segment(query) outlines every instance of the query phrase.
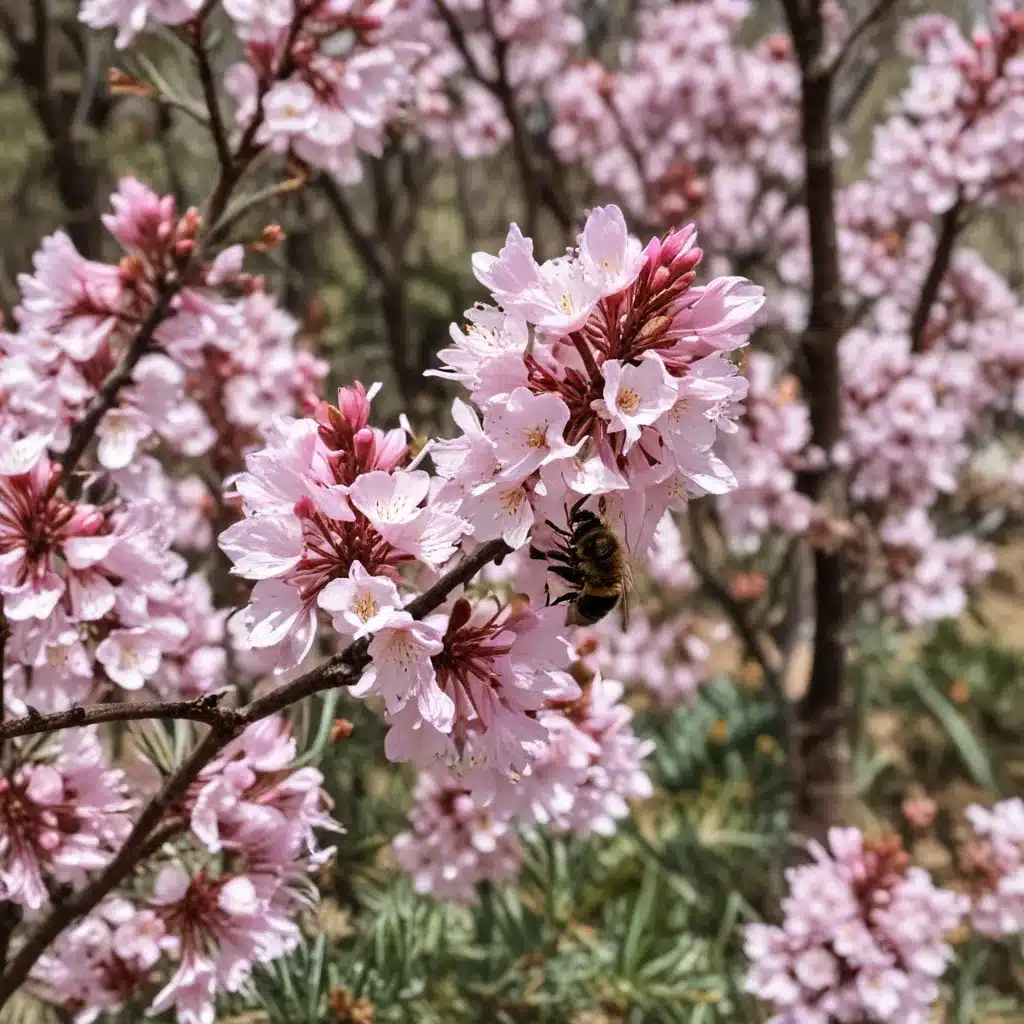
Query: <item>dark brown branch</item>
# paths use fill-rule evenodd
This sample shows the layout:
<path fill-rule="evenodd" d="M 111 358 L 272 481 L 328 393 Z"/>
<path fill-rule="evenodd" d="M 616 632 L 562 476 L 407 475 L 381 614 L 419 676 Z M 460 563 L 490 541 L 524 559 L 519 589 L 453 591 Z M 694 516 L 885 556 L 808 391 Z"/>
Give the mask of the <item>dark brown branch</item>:
<path fill-rule="evenodd" d="M 955 203 L 942 217 L 940 231 L 932 261 L 921 290 L 911 323 L 910 332 L 913 351 L 918 353 L 927 349 L 927 325 L 944 277 L 949 268 L 956 240 L 963 223 L 963 201 L 959 196 Z"/>
<path fill-rule="evenodd" d="M 193 50 L 197 60 L 199 76 L 208 113 L 210 130 L 222 171 L 231 169 L 233 159 L 229 139 L 224 120 L 212 63 L 204 41 L 205 18 L 201 17 L 196 20 L 194 27 Z"/>
<path fill-rule="evenodd" d="M 479 64 L 468 42 L 468 38 L 456 13 L 449 8 L 445 0 L 434 0 L 435 8 L 447 28 L 453 44 L 466 64 L 471 76 L 491 91 L 495 92 L 498 86 L 497 82 L 485 73 Z"/>
<path fill-rule="evenodd" d="M 842 427 L 841 387 L 838 348 L 846 317 L 843 304 L 835 205 L 836 177 L 831 144 L 834 70 L 825 59 L 825 29 L 821 0 L 782 0 L 801 73 L 801 130 L 805 161 L 804 202 L 807 210 L 811 271 L 809 316 L 800 344 L 812 429 L 812 443 L 829 453 L 839 441 Z M 843 565 L 840 551 L 819 549 L 814 552 L 814 636 L 811 678 L 794 723 L 794 753 L 795 823 L 798 829 L 819 833 L 846 817 L 849 785 L 845 721 L 846 688 L 845 605 L 842 583 Z M 842 478 L 833 469 L 800 475 L 799 490 L 833 516 L 842 514 Z"/>
<path fill-rule="evenodd" d="M 57 905 L 29 937 L 0 976 L 0 1008 L 21 987 L 38 959 L 65 928 L 79 918 L 89 913 L 154 850 L 154 835 L 169 810 L 178 803 L 201 772 L 247 725 L 274 714 L 315 693 L 355 682 L 368 661 L 368 639 L 353 644 L 323 664 L 249 704 L 239 712 L 222 712 L 203 739 L 145 808 L 125 842 L 109 865 L 84 889 Z M 406 607 L 414 618 L 422 618 L 440 606 L 454 590 L 468 582 L 488 564 L 507 555 L 511 549 L 499 539 L 481 545 Z"/>
<path fill-rule="evenodd" d="M 97 168 L 86 156 L 81 145 L 76 141 L 74 117 L 66 114 L 54 89 L 55 73 L 49 0 L 32 0 L 31 7 L 33 36 L 29 42 L 19 39 L 12 21 L 5 19 L 5 29 L 14 52 L 14 72 L 24 85 L 49 146 L 56 187 L 68 214 L 68 232 L 77 249 L 88 258 L 99 259 L 102 242 L 101 226 L 96 213 Z"/>
<path fill-rule="evenodd" d="M 218 708 L 220 694 L 210 694 L 190 701 L 172 702 L 123 702 L 76 706 L 63 711 L 45 715 L 35 712 L 19 718 L 0 723 L 0 741 L 17 737 L 62 731 L 68 729 L 108 723 L 156 719 L 171 720 L 190 720 L 213 726 L 219 725 L 230 726 L 237 712 Z"/>
<path fill-rule="evenodd" d="M 444 0 L 434 0 L 435 6 L 448 29 L 453 43 L 465 62 L 471 76 L 492 93 L 501 105 L 512 132 L 513 150 L 523 184 L 527 209 L 526 223 L 528 235 L 535 236 L 538 216 L 542 204 L 546 205 L 562 228 L 567 230 L 573 224 L 573 216 L 564 199 L 538 164 L 531 140 L 508 75 L 508 42 L 497 35 L 494 27 L 489 0 L 484 0 L 483 8 L 485 20 L 493 42 L 493 52 L 496 68 L 495 78 L 487 75 L 476 60 L 457 15 L 448 7 Z"/>
<path fill-rule="evenodd" d="M 205 222 L 210 230 L 193 252 L 191 260 L 163 280 L 158 288 L 156 299 L 114 371 L 106 379 L 98 392 L 90 401 L 83 416 L 73 427 L 69 444 L 62 458 L 61 484 L 66 487 L 79 461 L 86 450 L 102 418 L 115 404 L 120 389 L 128 384 L 139 361 L 151 348 L 155 333 L 170 311 L 174 299 L 186 284 L 191 268 L 198 264 L 224 215 L 233 191 L 244 177 L 261 148 L 255 141 L 263 119 L 262 94 L 258 98 L 257 111 L 246 128 L 236 152 L 227 163 L 222 163 L 219 175 L 206 207 Z"/>
<path fill-rule="evenodd" d="M 364 263 L 379 280 L 388 280 L 391 275 L 391 268 L 384 255 L 379 250 L 374 239 L 359 224 L 341 189 L 334 180 L 326 176 L 321 176 L 319 180 L 320 188 L 337 216 L 349 240 Z"/>
<path fill-rule="evenodd" d="M 884 16 L 894 9 L 899 0 L 875 0 L 852 27 L 843 41 L 839 50 L 832 60 L 830 69 L 833 73 L 837 71 L 854 50 L 858 42 L 873 28 L 880 23 Z"/>
<path fill-rule="evenodd" d="M 69 444 L 61 457 L 61 484 L 66 487 L 103 417 L 115 405 L 120 390 L 128 384 L 140 359 L 149 351 L 156 331 L 166 317 L 174 298 L 183 286 L 182 276 L 178 275 L 164 283 L 147 315 L 118 365 L 104 381 L 100 389 L 90 400 L 83 415 L 72 428 Z"/>
<path fill-rule="evenodd" d="M 315 694 L 339 686 L 348 686 L 357 681 L 368 660 L 368 638 L 352 644 L 317 668 L 254 701 L 241 710 L 241 718 L 247 724 L 257 721 Z M 452 592 L 475 577 L 485 566 L 502 558 L 512 550 L 501 540 L 492 540 L 481 545 L 471 554 L 463 557 L 457 565 L 405 608 L 415 619 L 420 619 L 440 606 Z"/>

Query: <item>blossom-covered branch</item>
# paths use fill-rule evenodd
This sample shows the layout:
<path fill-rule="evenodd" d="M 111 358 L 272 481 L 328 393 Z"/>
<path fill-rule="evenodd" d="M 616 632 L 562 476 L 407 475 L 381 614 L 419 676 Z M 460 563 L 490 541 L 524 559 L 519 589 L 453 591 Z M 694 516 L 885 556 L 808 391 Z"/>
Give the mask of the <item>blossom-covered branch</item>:
<path fill-rule="evenodd" d="M 149 714 L 129 714 L 130 705 L 110 709 L 84 708 L 35 720 L 47 726 L 13 733 L 27 735 L 88 724 L 144 718 L 189 718 L 209 724 L 210 731 L 146 806 L 118 852 L 103 871 L 87 887 L 59 905 L 30 935 L 0 975 L 0 1008 L 21 985 L 43 952 L 74 920 L 90 912 L 138 866 L 148 852 L 152 834 L 166 814 L 205 769 L 243 729 L 311 695 L 327 689 L 356 683 L 369 660 L 368 641 L 360 639 L 320 666 L 237 711 L 217 709 L 216 700 L 200 699 L 189 707 L 178 704 L 173 714 L 169 706 L 152 705 Z M 484 566 L 511 551 L 503 541 L 495 540 L 483 545 L 461 562 L 408 607 L 409 614 L 420 620 L 441 605 L 453 590 L 469 582 Z"/>

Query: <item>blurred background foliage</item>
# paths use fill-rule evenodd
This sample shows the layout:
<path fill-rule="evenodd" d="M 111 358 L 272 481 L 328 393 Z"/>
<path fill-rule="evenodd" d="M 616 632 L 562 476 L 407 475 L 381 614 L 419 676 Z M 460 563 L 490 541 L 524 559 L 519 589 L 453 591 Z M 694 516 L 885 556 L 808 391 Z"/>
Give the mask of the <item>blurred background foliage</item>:
<path fill-rule="evenodd" d="M 719 1024 L 762 1020 L 743 988 L 737 924 L 776 914 L 781 884 L 778 865 L 788 859 L 786 736 L 756 673 L 725 646 L 719 677 L 669 716 L 656 713 L 636 694 L 637 731 L 658 741 L 649 765 L 657 791 L 612 838 L 564 839 L 540 831 L 529 839 L 526 866 L 516 885 L 484 890 L 472 908 L 447 906 L 415 895 L 389 859 L 388 842 L 403 826 L 413 784 L 409 772 L 381 763 L 382 725 L 360 702 L 334 695 L 303 713 L 345 833 L 321 879 L 324 904 L 305 919 L 306 943 L 292 958 L 259 971 L 223 1020 L 235 1024 L 535 1023 L 540 1024 Z M 496 248 L 522 204 L 515 170 L 504 156 L 468 162 L 452 157 L 440 162 L 399 129 L 359 186 L 343 190 L 321 181 L 238 227 L 239 239 L 254 238 L 270 219 L 285 228 L 285 243 L 256 261 L 303 327 L 304 342 L 330 361 L 332 386 L 354 378 L 385 381 L 383 421 L 404 410 L 422 434 L 444 429 L 445 386 L 422 376 L 463 310 L 481 295 L 469 269 L 471 251 Z M 78 26 L 74 0 L 51 0 L 42 39 L 35 0 L 0 0 L 0 307 L 8 319 L 17 299 L 16 274 L 28 270 L 40 237 L 63 225 L 86 257 L 113 257 L 98 221 L 116 177 L 132 171 L 186 206 L 203 196 L 213 169 L 208 142 L 188 115 L 141 96 L 109 94 L 108 67 L 160 76 L 185 104 L 194 85 L 181 52 L 167 39 L 147 35 L 129 58 L 114 53 L 111 40 Z M 990 593 L 967 619 L 909 639 L 866 621 L 857 623 L 853 667 L 857 709 L 854 763 L 864 827 L 900 829 L 917 858 L 943 880 L 952 874 L 960 840 L 954 824 L 967 804 L 1024 789 L 1024 654 L 1019 646 L 1022 551 L 1010 545 Z M 989 948 L 987 953 L 963 946 L 942 1019 L 954 1024 L 1024 1021 L 1024 958 L 1019 948 Z M 847 127 L 851 176 L 868 149 L 872 125 L 904 70 L 892 53 Z M 991 261 L 1020 281 L 1019 226 L 996 216 L 974 229 Z M 933 827 L 914 833 L 900 811 L 905 798 L 928 793 L 940 806 Z M 608 21 L 594 45 L 613 45 L 615 20 L 628 2 L 593 2 L 592 17 Z M 565 244 L 559 225 L 544 219 L 539 249 L 548 256 Z M 340 715 L 354 723 L 351 737 L 332 744 L 325 726 Z M 582 209 L 597 199 L 585 182 L 568 182 Z M 21 1004 L 12 1017 L 27 1020 L 54 1012 Z M 755 19 L 768 24 L 777 14 L 767 3 Z M 374 259 L 387 261 L 385 274 L 366 273 Z M 136 1022 L 144 1008 L 127 1009 L 121 1019 Z M 969 15 L 968 5 L 934 5 Z"/>

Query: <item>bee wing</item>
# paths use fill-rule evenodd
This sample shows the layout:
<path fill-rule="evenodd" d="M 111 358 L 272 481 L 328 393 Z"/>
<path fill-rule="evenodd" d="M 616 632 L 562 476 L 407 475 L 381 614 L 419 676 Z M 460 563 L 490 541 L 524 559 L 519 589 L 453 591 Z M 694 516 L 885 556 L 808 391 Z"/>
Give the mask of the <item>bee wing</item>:
<path fill-rule="evenodd" d="M 620 580 L 622 591 L 620 603 L 622 610 L 622 624 L 624 630 L 628 630 L 630 619 L 630 612 L 632 604 L 633 582 L 633 574 L 632 565 L 627 552 L 623 550 L 622 570 Z"/>

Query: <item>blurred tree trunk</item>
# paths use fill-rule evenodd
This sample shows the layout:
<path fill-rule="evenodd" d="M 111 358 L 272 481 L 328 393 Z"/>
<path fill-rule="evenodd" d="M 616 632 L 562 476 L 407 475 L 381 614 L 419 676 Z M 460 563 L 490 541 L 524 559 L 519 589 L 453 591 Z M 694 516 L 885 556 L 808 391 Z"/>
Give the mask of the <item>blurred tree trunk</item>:
<path fill-rule="evenodd" d="M 801 369 L 810 410 L 813 443 L 829 454 L 840 439 L 842 426 L 839 344 L 846 314 L 843 306 L 835 206 L 836 177 L 832 149 L 832 116 L 835 64 L 827 57 L 822 0 L 782 0 L 801 75 L 801 124 L 805 163 L 804 200 L 807 212 L 811 263 L 810 309 L 800 348 Z M 849 709 L 846 682 L 846 648 L 843 633 L 846 622 L 841 547 L 824 544 L 814 550 L 814 613 L 813 658 L 807 689 L 797 705 L 792 738 L 795 831 L 820 838 L 833 825 L 852 821 L 854 800 L 848 732 Z M 800 489 L 817 505 L 827 520 L 842 517 L 844 479 L 830 466 L 821 471 L 803 474 Z"/>
<path fill-rule="evenodd" d="M 0 23 L 14 56 L 12 73 L 24 88 L 50 150 L 50 168 L 54 187 L 66 211 L 65 228 L 80 252 L 89 259 L 100 258 L 103 234 L 97 206 L 100 172 L 90 152 L 87 137 L 90 131 L 102 128 L 110 111 L 110 102 L 96 98 L 104 66 L 71 11 L 67 20 L 57 20 L 50 0 L 4 0 L 0 12 Z M 60 75 L 70 53 L 79 72 L 79 87 L 75 93 L 61 86 Z"/>

